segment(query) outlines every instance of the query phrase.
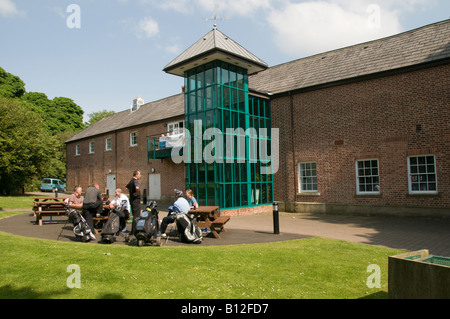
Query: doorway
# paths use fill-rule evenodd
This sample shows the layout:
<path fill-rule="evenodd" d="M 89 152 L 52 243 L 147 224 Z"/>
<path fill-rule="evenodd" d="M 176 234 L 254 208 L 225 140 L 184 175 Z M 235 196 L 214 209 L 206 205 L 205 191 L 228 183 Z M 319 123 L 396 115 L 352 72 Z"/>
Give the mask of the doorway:
<path fill-rule="evenodd" d="M 149 200 L 160 200 L 161 198 L 161 175 L 159 174 L 149 174 Z"/>
<path fill-rule="evenodd" d="M 115 195 L 116 185 L 116 175 L 113 175 L 109 174 L 108 176 L 107 174 L 106 189 L 106 190 L 110 197 Z"/>

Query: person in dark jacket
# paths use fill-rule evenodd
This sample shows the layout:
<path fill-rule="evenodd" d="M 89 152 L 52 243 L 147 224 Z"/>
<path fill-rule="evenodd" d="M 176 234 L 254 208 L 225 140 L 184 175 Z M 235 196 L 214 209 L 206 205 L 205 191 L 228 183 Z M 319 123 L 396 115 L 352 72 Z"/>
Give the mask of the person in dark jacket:
<path fill-rule="evenodd" d="M 135 220 L 139 217 L 140 217 L 141 210 L 140 201 L 141 200 L 140 193 L 140 187 L 139 180 L 141 176 L 141 172 L 137 170 L 133 172 L 133 176 L 130 181 L 126 186 L 129 192 L 129 197 L 133 219 L 131 234 L 134 235 L 135 225 Z"/>
<path fill-rule="evenodd" d="M 85 194 L 82 207 L 83 209 L 85 218 L 91 230 L 94 230 L 93 216 L 96 216 L 97 214 L 101 214 L 102 210 L 103 201 L 101 192 L 100 192 L 98 183 L 94 183 L 87 188 Z"/>

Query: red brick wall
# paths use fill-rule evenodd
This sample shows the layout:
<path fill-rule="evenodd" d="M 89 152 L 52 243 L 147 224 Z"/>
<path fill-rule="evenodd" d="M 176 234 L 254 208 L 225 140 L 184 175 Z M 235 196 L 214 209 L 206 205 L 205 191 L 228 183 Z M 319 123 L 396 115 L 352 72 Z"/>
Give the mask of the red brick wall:
<path fill-rule="evenodd" d="M 275 200 L 285 202 L 301 202 L 407 206 L 450 207 L 450 69 L 448 64 L 436 67 L 354 83 L 336 86 L 293 95 L 292 100 L 294 108 L 293 131 L 291 124 L 291 96 L 272 98 L 272 124 L 274 128 L 280 128 L 280 170 L 274 177 L 275 185 Z M 438 189 L 438 196 L 408 195 L 407 156 L 414 155 L 435 155 L 437 169 Z M 355 161 L 376 157 L 379 161 L 381 196 L 356 196 L 356 182 Z M 299 195 L 298 163 L 312 161 L 317 162 L 318 193 L 313 196 Z M 416 127 L 419 123 L 422 127 L 421 132 L 416 132 Z"/>
<path fill-rule="evenodd" d="M 76 185 L 80 185 L 85 189 L 94 181 L 98 182 L 102 192 L 106 192 L 106 182 L 108 174 L 116 174 L 116 187 L 121 188 L 127 193 L 125 186 L 131 178 L 134 170 L 139 170 L 142 175 L 140 182 L 142 191 L 146 188 L 148 195 L 149 179 L 153 167 L 156 174 L 161 174 L 161 191 L 162 197 L 173 197 L 173 189 L 176 188 L 184 189 L 185 185 L 184 172 L 184 165 L 175 165 L 170 158 L 153 160 L 147 161 L 147 141 L 150 136 L 157 135 L 168 130 L 162 123 L 159 123 L 106 134 L 88 139 L 78 141 L 67 144 L 67 180 L 68 190 L 71 191 Z M 138 140 L 138 145 L 130 147 L 130 132 L 137 132 Z M 110 137 L 112 141 L 112 151 L 105 151 L 105 140 Z M 95 154 L 89 154 L 89 144 L 93 140 L 95 144 Z M 81 156 L 75 156 L 75 148 L 78 143 L 81 148 Z M 185 120 L 184 118 L 173 120 L 173 122 Z"/>

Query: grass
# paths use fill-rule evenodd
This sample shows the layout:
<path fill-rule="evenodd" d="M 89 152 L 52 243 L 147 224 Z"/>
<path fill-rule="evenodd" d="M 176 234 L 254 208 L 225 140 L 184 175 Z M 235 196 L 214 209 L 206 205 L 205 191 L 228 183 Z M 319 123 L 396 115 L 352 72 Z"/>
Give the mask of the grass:
<path fill-rule="evenodd" d="M 0 211 L 8 209 L 18 209 L 31 210 L 33 203 L 33 202 L 32 198 L 36 196 L 0 196 Z"/>
<path fill-rule="evenodd" d="M 69 243 L 21 237 L 0 232 L 0 298 L 39 298 L 64 299 L 81 298 L 186 299 L 346 299 L 387 297 L 387 278 L 388 256 L 398 254 L 399 250 L 321 238 L 311 238 L 286 242 L 228 246 L 150 247 L 139 248 L 130 246 Z M 369 264 L 378 264 L 381 269 L 381 288 L 369 289 L 365 283 L 371 274 L 366 271 Z M 67 279 L 73 273 L 67 272 L 68 266 L 74 264 L 80 267 L 81 289 L 67 287 Z"/>

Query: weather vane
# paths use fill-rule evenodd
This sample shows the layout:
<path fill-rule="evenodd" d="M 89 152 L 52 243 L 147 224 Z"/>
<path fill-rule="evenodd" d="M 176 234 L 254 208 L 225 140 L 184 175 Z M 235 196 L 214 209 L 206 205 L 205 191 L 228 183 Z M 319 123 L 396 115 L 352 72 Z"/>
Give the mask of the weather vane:
<path fill-rule="evenodd" d="M 228 20 L 231 18 L 228 16 L 224 17 L 226 18 L 221 18 L 217 16 L 218 11 L 220 6 L 217 2 L 215 5 L 215 9 L 211 18 L 204 18 L 201 20 L 210 21 L 214 21 L 214 25 L 213 26 L 215 30 L 217 27 L 217 21 L 223 21 Z"/>

